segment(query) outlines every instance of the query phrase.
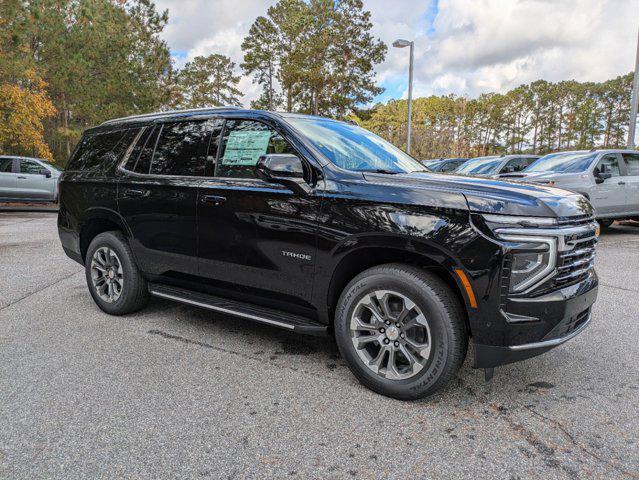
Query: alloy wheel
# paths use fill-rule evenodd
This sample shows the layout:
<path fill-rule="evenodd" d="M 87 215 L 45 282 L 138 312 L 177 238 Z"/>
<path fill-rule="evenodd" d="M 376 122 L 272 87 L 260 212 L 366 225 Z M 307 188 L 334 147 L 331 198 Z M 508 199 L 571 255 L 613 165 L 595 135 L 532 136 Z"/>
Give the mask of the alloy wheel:
<path fill-rule="evenodd" d="M 390 380 L 401 380 L 410 378 L 418 374 L 427 363 L 431 352 L 431 334 L 428 322 L 421 309 L 406 295 L 391 290 L 376 290 L 365 295 L 356 305 L 350 320 L 350 332 L 353 345 L 360 359 L 374 373 Z"/>
<path fill-rule="evenodd" d="M 123 271 L 121 262 L 114 250 L 106 246 L 98 248 L 94 253 L 91 262 L 91 277 L 94 288 L 99 297 L 104 301 L 108 303 L 114 303 L 119 299 L 122 293 L 124 284 Z"/>

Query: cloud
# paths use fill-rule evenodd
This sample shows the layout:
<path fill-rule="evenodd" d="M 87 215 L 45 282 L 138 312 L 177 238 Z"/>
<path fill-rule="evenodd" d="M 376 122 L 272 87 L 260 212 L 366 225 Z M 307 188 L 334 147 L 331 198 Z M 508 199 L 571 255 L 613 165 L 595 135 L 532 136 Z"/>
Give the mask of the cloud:
<path fill-rule="evenodd" d="M 600 81 L 630 72 L 634 66 L 639 0 L 364 0 L 364 7 L 370 11 L 374 35 L 390 46 L 396 38 L 415 40 L 415 96 L 448 93 L 475 95 L 490 91 L 504 91 L 541 78 L 551 81 L 573 79 L 581 81 Z M 256 17 L 265 13 L 274 0 L 157 0 L 158 8 L 169 8 L 170 21 L 163 35 L 172 49 L 177 67 L 199 54 L 220 53 L 227 55 L 239 66 L 242 60 L 241 42 Z M 408 49 L 398 49 L 390 47 L 385 61 L 376 68 L 378 82 L 388 90 L 376 100 L 407 96 Z M 243 79 L 240 85 L 245 105 L 260 94 L 259 86 L 253 84 L 250 79 Z"/>

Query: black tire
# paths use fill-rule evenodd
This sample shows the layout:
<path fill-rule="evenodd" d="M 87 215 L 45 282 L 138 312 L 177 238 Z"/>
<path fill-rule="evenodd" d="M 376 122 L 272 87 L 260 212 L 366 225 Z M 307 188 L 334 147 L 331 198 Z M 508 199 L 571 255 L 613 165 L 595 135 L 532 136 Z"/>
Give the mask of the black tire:
<path fill-rule="evenodd" d="M 147 283 L 136 264 L 128 242 L 120 231 L 108 231 L 98 235 L 93 239 L 88 248 L 85 260 L 85 274 L 88 288 L 95 302 L 101 310 L 112 315 L 122 315 L 135 312 L 145 307 L 149 299 Z M 109 302 L 101 298 L 93 282 L 92 273 L 92 260 L 96 251 L 105 247 L 115 252 L 121 265 L 123 283 L 119 297 L 115 301 Z"/>
<path fill-rule="evenodd" d="M 612 219 L 599 219 L 597 220 L 602 230 L 605 229 L 609 228 L 614 222 L 614 220 Z"/>
<path fill-rule="evenodd" d="M 367 387 L 376 392 L 389 397 L 404 400 L 414 400 L 432 394 L 444 386 L 455 374 L 462 365 L 466 355 L 468 343 L 468 334 L 462 306 L 447 284 L 435 275 L 416 267 L 402 264 L 387 264 L 366 270 L 353 279 L 344 289 L 337 305 L 334 326 L 336 341 L 341 354 L 358 380 Z M 411 377 L 404 379 L 387 379 L 371 370 L 359 356 L 352 339 L 350 324 L 351 318 L 358 303 L 368 295 L 377 290 L 394 291 L 406 296 L 419 307 L 429 323 L 431 348 L 429 356 L 421 370 Z"/>

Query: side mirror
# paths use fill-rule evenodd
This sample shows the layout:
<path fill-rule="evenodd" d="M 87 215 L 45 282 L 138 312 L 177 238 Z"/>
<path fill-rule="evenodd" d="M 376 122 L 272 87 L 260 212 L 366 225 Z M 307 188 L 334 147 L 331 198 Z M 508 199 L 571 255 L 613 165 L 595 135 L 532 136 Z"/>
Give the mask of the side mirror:
<path fill-rule="evenodd" d="M 39 174 L 43 175 L 47 178 L 51 178 L 52 176 L 51 172 L 47 169 L 45 168 L 41 168 L 39 172 Z"/>
<path fill-rule="evenodd" d="M 300 158 L 292 154 L 267 154 L 261 156 L 258 160 L 256 167 L 258 176 L 266 181 L 278 183 L 283 185 L 297 193 L 304 194 L 309 194 L 311 189 L 304 179 L 304 167 Z"/>
<path fill-rule="evenodd" d="M 597 184 L 601 184 L 602 183 L 607 179 L 611 178 L 612 176 L 612 174 L 608 172 L 601 172 L 595 175 L 595 180 Z"/>
<path fill-rule="evenodd" d="M 515 166 L 513 165 L 508 165 L 504 168 L 504 172 L 502 173 L 512 173 L 516 171 Z"/>

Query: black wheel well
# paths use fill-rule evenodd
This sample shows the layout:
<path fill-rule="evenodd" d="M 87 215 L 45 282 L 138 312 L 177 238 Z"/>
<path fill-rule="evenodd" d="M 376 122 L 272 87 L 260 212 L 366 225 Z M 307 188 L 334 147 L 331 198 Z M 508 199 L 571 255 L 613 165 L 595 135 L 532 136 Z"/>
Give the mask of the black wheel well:
<path fill-rule="evenodd" d="M 102 218 L 92 218 L 83 225 L 80 232 L 80 246 L 81 256 L 84 261 L 88 248 L 92 240 L 99 234 L 108 231 L 123 231 L 123 228 L 118 223 L 108 219 Z"/>
<path fill-rule="evenodd" d="M 332 325 L 337 303 L 342 292 L 346 286 L 355 276 L 372 267 L 389 263 L 403 263 L 425 269 L 435 274 L 449 286 L 458 299 L 463 309 L 465 320 L 468 327 L 468 312 L 463 295 L 451 272 L 436 262 L 417 253 L 399 249 L 372 247 L 358 250 L 351 253 L 341 260 L 333 273 L 328 292 L 328 315 Z"/>

